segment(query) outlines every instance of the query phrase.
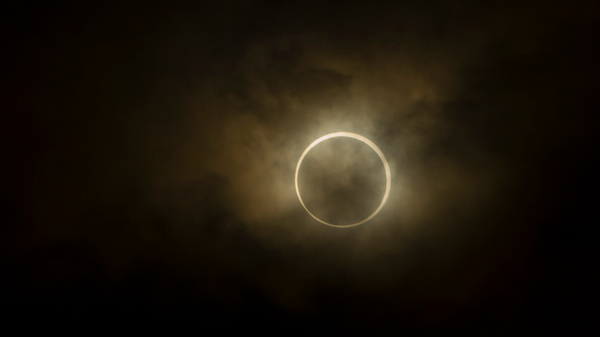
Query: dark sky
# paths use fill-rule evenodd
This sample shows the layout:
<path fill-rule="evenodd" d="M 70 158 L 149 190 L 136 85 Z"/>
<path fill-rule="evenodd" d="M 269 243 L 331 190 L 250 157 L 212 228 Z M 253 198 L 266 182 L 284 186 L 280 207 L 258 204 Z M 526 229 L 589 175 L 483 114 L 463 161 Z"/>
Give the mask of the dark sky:
<path fill-rule="evenodd" d="M 194 324 L 263 329 L 285 327 L 283 331 L 429 333 L 453 331 L 538 333 L 544 329 L 583 327 L 599 309 L 591 300 L 597 240 L 592 229 L 600 223 L 598 197 L 598 102 L 600 5 L 595 1 L 558 2 L 490 1 L 335 2 L 321 1 L 281 2 L 248 0 L 204 2 L 101 1 L 97 4 L 56 2 L 14 4 L 1 10 L 2 76 L 0 127 L 2 166 L 0 184 L 0 301 L 18 318 L 76 317 L 106 321 L 139 317 L 167 322 L 176 318 Z M 306 147 L 320 136 L 336 131 L 356 132 L 374 141 L 388 158 L 392 175 L 391 195 L 382 211 L 371 221 L 354 228 L 331 228 L 312 219 L 299 202 L 294 187 L 295 164 Z M 382 194 L 383 170 L 377 156 L 355 140 L 335 139 L 308 153 L 301 183 L 309 206 L 331 221 L 352 222 L 377 207 Z"/>

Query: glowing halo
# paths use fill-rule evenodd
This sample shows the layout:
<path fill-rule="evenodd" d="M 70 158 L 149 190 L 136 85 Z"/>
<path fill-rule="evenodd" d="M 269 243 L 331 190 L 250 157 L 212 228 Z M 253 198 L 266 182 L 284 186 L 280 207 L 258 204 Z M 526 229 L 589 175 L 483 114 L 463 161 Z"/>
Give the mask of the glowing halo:
<path fill-rule="evenodd" d="M 300 202 L 306 211 L 316 220 L 326 225 L 334 227 L 351 227 L 360 225 L 370 220 L 378 214 L 386 202 L 391 188 L 391 177 L 389 165 L 385 157 L 379 148 L 370 140 L 360 135 L 349 132 L 334 132 L 320 137 L 308 146 L 301 155 L 296 168 L 295 175 L 295 188 Z M 363 142 L 369 146 L 375 151 L 382 161 L 383 163 L 386 175 L 386 188 L 383 199 L 377 209 L 367 218 L 359 222 L 348 225 L 337 225 L 326 222 L 318 218 L 308 210 L 300 195 L 298 185 L 298 180 L 299 170 L 302 162 L 307 153 L 315 146 L 319 143 L 325 140 L 337 137 L 344 137 L 353 138 Z"/>

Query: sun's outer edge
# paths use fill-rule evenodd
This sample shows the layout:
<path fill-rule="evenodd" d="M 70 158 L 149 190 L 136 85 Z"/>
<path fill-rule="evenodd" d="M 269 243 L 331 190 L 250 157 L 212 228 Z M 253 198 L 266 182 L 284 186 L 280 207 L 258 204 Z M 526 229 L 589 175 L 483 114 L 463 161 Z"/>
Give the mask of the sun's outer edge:
<path fill-rule="evenodd" d="M 388 198 L 391 187 L 391 175 L 389 165 L 385 157 L 379 148 L 371 141 L 363 136 L 349 132 L 336 132 L 334 133 L 326 134 L 313 142 L 305 149 L 300 158 L 296 167 L 295 176 L 295 184 L 296 192 L 300 202 L 306 211 L 316 220 L 326 225 L 334 227 L 343 228 L 358 226 L 372 219 L 378 214 L 385 204 Z M 356 139 L 363 142 L 371 147 L 379 156 L 383 163 L 386 176 L 386 189 L 382 200 L 378 208 L 367 218 L 359 222 L 348 225 L 337 225 L 326 222 L 320 219 L 310 212 L 303 202 L 299 192 L 298 181 L 299 170 L 302 162 L 306 154 L 315 146 L 319 143 L 325 140 L 338 137 L 344 137 Z"/>

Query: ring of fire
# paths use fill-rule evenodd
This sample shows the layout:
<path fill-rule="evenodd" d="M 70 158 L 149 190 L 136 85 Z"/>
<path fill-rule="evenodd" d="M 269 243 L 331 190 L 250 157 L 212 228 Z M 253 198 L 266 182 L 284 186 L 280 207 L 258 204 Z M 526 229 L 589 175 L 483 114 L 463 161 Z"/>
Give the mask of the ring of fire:
<path fill-rule="evenodd" d="M 322 136 L 309 145 L 302 154 L 298 162 L 295 173 L 295 188 L 300 202 L 306 211 L 316 220 L 326 225 L 334 227 L 351 227 L 360 225 L 374 218 L 380 211 L 386 203 L 391 187 L 391 177 L 389 165 L 385 157 L 379 148 L 370 140 L 360 135 L 349 132 L 335 132 Z M 386 189 L 382 201 L 376 210 L 369 216 L 363 220 L 349 225 L 337 225 L 329 223 L 320 219 L 310 212 L 304 203 L 301 197 L 298 186 L 298 176 L 300 167 L 304 158 L 311 149 L 319 143 L 325 140 L 338 137 L 344 137 L 356 139 L 366 144 L 374 150 L 380 158 L 384 166 L 386 177 Z"/>

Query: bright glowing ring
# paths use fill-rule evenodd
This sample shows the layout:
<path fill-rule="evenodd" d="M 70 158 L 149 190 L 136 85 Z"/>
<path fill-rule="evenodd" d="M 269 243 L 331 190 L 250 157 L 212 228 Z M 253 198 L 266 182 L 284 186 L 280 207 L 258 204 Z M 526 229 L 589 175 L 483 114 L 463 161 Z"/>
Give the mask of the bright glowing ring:
<path fill-rule="evenodd" d="M 370 220 L 378 214 L 386 202 L 391 188 L 391 177 L 389 165 L 385 157 L 379 148 L 370 140 L 358 134 L 347 132 L 337 132 L 325 135 L 319 138 L 309 145 L 302 154 L 297 165 L 295 175 L 295 188 L 300 202 L 306 211 L 316 220 L 326 225 L 334 227 L 351 227 L 360 225 Z M 298 181 L 299 170 L 302 162 L 307 153 L 315 146 L 322 141 L 337 137 L 344 137 L 353 138 L 363 142 L 371 147 L 379 156 L 383 163 L 386 175 L 386 188 L 385 193 L 380 205 L 378 207 L 369 217 L 359 222 L 348 225 L 337 225 L 326 222 L 318 218 L 310 212 L 303 202 L 299 192 Z"/>

